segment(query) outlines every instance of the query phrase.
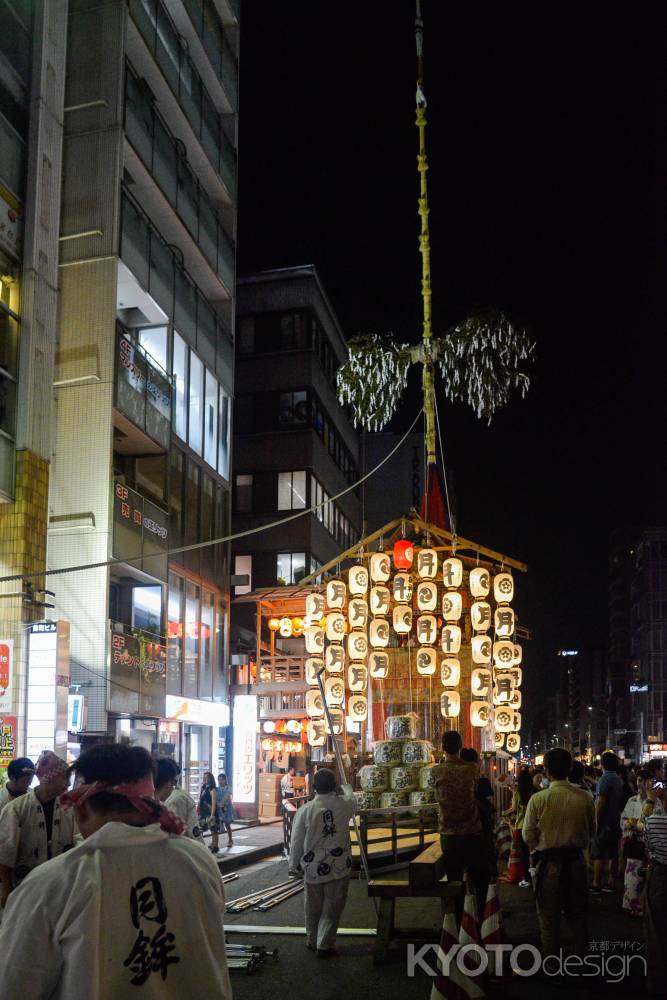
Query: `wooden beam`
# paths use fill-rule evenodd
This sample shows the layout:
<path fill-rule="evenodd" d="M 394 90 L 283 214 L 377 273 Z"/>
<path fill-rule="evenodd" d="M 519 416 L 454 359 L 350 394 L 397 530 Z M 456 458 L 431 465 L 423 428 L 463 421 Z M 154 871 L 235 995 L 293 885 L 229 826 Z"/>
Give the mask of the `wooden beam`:
<path fill-rule="evenodd" d="M 448 531 L 423 521 L 417 517 L 410 517 L 411 522 L 423 531 L 428 531 L 445 541 L 450 548 L 454 542 L 456 545 L 456 549 L 471 550 L 486 556 L 496 563 L 501 563 L 523 572 L 528 572 L 528 566 L 524 563 L 458 535 L 454 536 Z"/>
<path fill-rule="evenodd" d="M 304 586 L 310 583 L 318 576 L 323 576 L 340 563 L 358 553 L 360 549 L 365 548 L 372 542 L 383 535 L 391 531 L 405 519 L 400 518 L 390 522 L 381 528 L 369 535 L 363 538 L 358 542 L 300 581 L 300 586 Z"/>

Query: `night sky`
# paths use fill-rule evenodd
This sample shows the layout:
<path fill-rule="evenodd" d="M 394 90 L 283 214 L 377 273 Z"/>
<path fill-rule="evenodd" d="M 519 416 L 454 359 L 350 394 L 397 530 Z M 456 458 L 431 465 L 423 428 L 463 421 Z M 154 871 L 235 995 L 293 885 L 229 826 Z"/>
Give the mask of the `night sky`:
<path fill-rule="evenodd" d="M 486 3 L 455 4 L 424 0 L 434 331 L 437 335 L 479 307 L 500 307 L 534 333 L 538 353 L 528 397 L 515 400 L 488 425 L 459 403 L 441 405 L 447 464 L 456 488 L 459 532 L 529 563 L 530 575 L 519 583 L 517 611 L 536 636 L 525 653 L 525 713 L 554 682 L 550 656 L 556 648 L 607 645 L 607 535 L 616 525 L 664 523 L 664 366 L 663 325 L 665 294 L 655 288 L 665 263 L 664 232 L 656 236 L 656 213 L 665 202 L 658 180 L 667 176 L 664 132 L 665 84 L 657 80 L 653 5 Z M 315 263 L 346 334 L 393 331 L 399 340 L 417 341 L 420 328 L 413 18 L 412 0 L 342 4 L 321 0 L 244 0 L 242 15 L 238 249 L 239 271 Z M 406 429 L 420 405 L 413 389 L 391 429 Z"/>

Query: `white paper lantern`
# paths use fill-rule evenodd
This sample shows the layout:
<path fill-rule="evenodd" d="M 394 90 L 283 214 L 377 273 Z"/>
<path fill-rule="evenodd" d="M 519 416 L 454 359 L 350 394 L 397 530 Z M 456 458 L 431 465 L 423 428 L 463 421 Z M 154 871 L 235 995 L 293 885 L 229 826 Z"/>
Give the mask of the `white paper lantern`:
<path fill-rule="evenodd" d="M 459 685 L 461 672 L 460 663 L 459 659 L 454 657 L 446 657 L 441 662 L 441 682 L 444 687 L 455 687 Z"/>
<path fill-rule="evenodd" d="M 455 718 L 459 716 L 461 704 L 460 699 L 460 692 L 453 690 L 447 690 L 441 693 L 440 703 L 442 716 L 446 718 Z"/>
<path fill-rule="evenodd" d="M 509 753 L 516 753 L 520 750 L 521 746 L 521 739 L 519 733 L 509 733 L 506 738 L 506 748 Z"/>
<path fill-rule="evenodd" d="M 368 570 L 364 565 L 360 564 L 351 567 L 348 574 L 348 583 L 350 594 L 357 596 L 366 594 L 368 590 L 369 580 L 369 575 Z"/>
<path fill-rule="evenodd" d="M 319 747 L 325 745 L 326 737 L 325 724 L 323 720 L 316 720 L 307 722 L 306 732 L 309 745 L 313 747 Z"/>
<path fill-rule="evenodd" d="M 441 606 L 443 619 L 448 622 L 455 622 L 461 619 L 462 611 L 462 596 L 460 592 L 451 590 L 443 592 Z"/>
<path fill-rule="evenodd" d="M 285 638 L 292 636 L 292 630 L 293 630 L 291 618 L 287 617 L 280 618 L 279 629 L 280 635 Z"/>
<path fill-rule="evenodd" d="M 412 597 L 413 584 L 411 575 L 408 573 L 396 573 L 392 582 L 394 600 L 399 603 L 406 603 L 410 601 Z"/>
<path fill-rule="evenodd" d="M 348 699 L 347 709 L 349 718 L 353 722 L 362 722 L 366 720 L 368 712 L 368 705 L 366 696 L 362 694 L 352 694 Z"/>
<path fill-rule="evenodd" d="M 438 559 L 437 552 L 431 548 L 419 549 L 417 556 L 417 568 L 418 576 L 423 579 L 434 579 L 437 573 L 438 563 Z"/>
<path fill-rule="evenodd" d="M 421 646 L 417 652 L 416 659 L 417 672 L 421 675 L 431 675 L 435 673 L 437 664 L 437 654 L 435 649 L 430 646 Z"/>
<path fill-rule="evenodd" d="M 372 651 L 369 660 L 369 673 L 372 678 L 383 679 L 388 676 L 389 668 L 389 654 L 382 652 Z"/>
<path fill-rule="evenodd" d="M 500 732 L 494 732 L 494 743 L 496 749 L 503 749 L 505 741 L 505 735 Z"/>
<path fill-rule="evenodd" d="M 351 663 L 348 669 L 348 687 L 350 691 L 357 692 L 365 692 L 368 681 L 368 671 L 367 667 L 357 663 Z"/>
<path fill-rule="evenodd" d="M 417 637 L 419 643 L 423 645 L 431 645 L 437 641 L 437 621 L 435 616 L 426 614 L 418 616 L 416 625 Z"/>
<path fill-rule="evenodd" d="M 306 617 L 314 621 L 319 620 L 324 614 L 326 605 L 324 596 L 319 593 L 312 593 L 306 596 L 305 607 L 305 611 Z"/>
<path fill-rule="evenodd" d="M 306 628 L 304 633 L 305 637 L 305 646 L 308 653 L 317 655 L 321 655 L 323 651 L 325 634 L 324 629 L 317 626 L 311 626 Z"/>
<path fill-rule="evenodd" d="M 326 585 L 326 603 L 328 609 L 335 609 L 339 610 L 345 607 L 347 596 L 347 589 L 345 583 L 340 580 L 333 579 L 328 581 Z"/>
<path fill-rule="evenodd" d="M 513 661 L 514 665 L 518 667 L 522 661 L 522 647 L 519 643 L 514 643 L 514 657 Z"/>
<path fill-rule="evenodd" d="M 426 612 L 435 610 L 437 603 L 437 587 L 435 583 L 428 581 L 423 581 L 418 584 L 416 594 L 417 606 L 420 611 Z"/>
<path fill-rule="evenodd" d="M 493 643 L 493 659 L 497 669 L 510 668 L 513 664 L 513 643 L 507 639 L 502 639 Z"/>
<path fill-rule="evenodd" d="M 448 588 L 458 589 L 461 585 L 463 580 L 463 564 L 461 560 L 455 557 L 451 557 L 443 561 L 442 572 L 442 577 L 444 585 Z"/>
<path fill-rule="evenodd" d="M 366 600 L 362 598 L 356 597 L 350 600 L 348 605 L 347 614 L 351 629 L 364 629 L 368 621 L 368 604 Z"/>
<path fill-rule="evenodd" d="M 471 647 L 472 659 L 474 663 L 485 664 L 490 663 L 492 658 L 492 650 L 493 646 L 491 638 L 487 635 L 474 635 L 471 640 Z"/>
<path fill-rule="evenodd" d="M 328 735 L 334 735 L 338 736 L 342 734 L 344 730 L 345 714 L 342 709 L 334 708 L 330 710 L 333 733 L 329 727 L 329 721 L 325 716 L 325 730 Z"/>
<path fill-rule="evenodd" d="M 472 726 L 479 727 L 485 727 L 493 718 L 493 713 L 490 707 L 486 701 L 472 701 L 470 705 L 470 721 Z"/>
<path fill-rule="evenodd" d="M 485 601 L 475 601 L 471 606 L 471 622 L 473 630 L 477 632 L 485 632 L 491 627 L 493 619 L 491 605 Z"/>
<path fill-rule="evenodd" d="M 491 580 L 489 570 L 483 567 L 475 567 L 470 572 L 469 579 L 470 593 L 475 598 L 484 598 L 489 594 L 491 586 Z"/>
<path fill-rule="evenodd" d="M 326 647 L 324 655 L 324 659 L 326 671 L 332 673 L 339 673 L 343 671 L 346 663 L 346 654 L 343 646 L 339 644 L 331 644 Z"/>
<path fill-rule="evenodd" d="M 494 626 L 497 637 L 511 637 L 515 629 L 515 614 L 513 609 L 508 606 L 500 606 L 496 608 L 494 616 Z"/>
<path fill-rule="evenodd" d="M 370 589 L 370 610 L 373 615 L 388 615 L 391 607 L 391 592 L 387 586 L 379 585 Z"/>
<path fill-rule="evenodd" d="M 373 618 L 370 623 L 369 634 L 369 639 L 371 647 L 375 648 L 384 648 L 388 646 L 390 637 L 390 629 L 389 622 L 384 618 Z"/>
<path fill-rule="evenodd" d="M 326 677 L 325 686 L 325 697 L 328 706 L 338 706 L 343 703 L 345 695 L 345 685 L 342 676 Z"/>
<path fill-rule="evenodd" d="M 509 703 L 513 710 L 519 710 L 522 705 L 522 694 L 520 690 L 515 687 L 512 693 L 512 695 Z"/>
<path fill-rule="evenodd" d="M 372 555 L 370 561 L 370 571 L 371 579 L 377 583 L 383 583 L 390 579 L 391 571 L 391 561 L 388 553 L 380 552 Z"/>
<path fill-rule="evenodd" d="M 317 685 L 317 677 L 319 673 L 324 667 L 324 660 L 320 658 L 307 658 L 304 667 L 304 674 L 306 683 L 310 685 Z"/>
<path fill-rule="evenodd" d="M 441 634 L 441 648 L 444 653 L 449 654 L 456 655 L 459 651 L 461 647 L 461 643 L 462 635 L 460 626 L 452 624 L 446 624 L 443 628 Z"/>
<path fill-rule="evenodd" d="M 521 728 L 521 713 L 518 711 L 514 711 L 513 714 L 511 729 L 512 732 L 519 732 Z"/>
<path fill-rule="evenodd" d="M 496 603 L 508 603 L 512 601 L 514 596 L 514 581 L 511 573 L 502 572 L 494 576 L 493 583 L 494 596 Z"/>
<path fill-rule="evenodd" d="M 495 709 L 494 716 L 494 725 L 497 732 L 509 733 L 512 728 L 513 713 L 509 706 L 499 706 Z"/>
<path fill-rule="evenodd" d="M 392 618 L 393 628 L 397 634 L 405 634 L 409 633 L 412 627 L 412 610 L 410 606 L 406 604 L 399 604 L 394 606 Z"/>
<path fill-rule="evenodd" d="M 349 634 L 347 647 L 349 660 L 365 661 L 368 653 L 368 638 L 365 632 L 354 631 Z"/>
<path fill-rule="evenodd" d="M 494 681 L 494 692 L 493 697 L 494 705 L 509 704 L 514 690 L 512 678 L 505 672 L 500 672 L 496 677 Z"/>
<path fill-rule="evenodd" d="M 326 637 L 331 642 L 342 642 L 347 630 L 347 621 L 345 615 L 341 612 L 332 611 L 326 617 Z"/>
<path fill-rule="evenodd" d="M 513 666 L 510 672 L 514 679 L 515 687 L 519 687 L 522 682 L 522 668 Z"/>
<path fill-rule="evenodd" d="M 306 714 L 311 717 L 321 717 L 324 713 L 324 707 L 322 697 L 319 688 L 315 689 L 309 689 L 306 693 Z"/>
<path fill-rule="evenodd" d="M 480 668 L 473 668 L 471 675 L 471 697 L 474 699 L 482 699 L 487 698 L 492 682 L 492 674 L 490 669 Z"/>

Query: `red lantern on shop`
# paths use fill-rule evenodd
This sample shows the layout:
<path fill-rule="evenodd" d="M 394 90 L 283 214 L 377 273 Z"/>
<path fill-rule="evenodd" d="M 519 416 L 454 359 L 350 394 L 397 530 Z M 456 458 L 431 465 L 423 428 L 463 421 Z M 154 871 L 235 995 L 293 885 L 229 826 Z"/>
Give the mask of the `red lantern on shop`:
<path fill-rule="evenodd" d="M 408 540 L 402 539 L 394 542 L 393 552 L 393 556 L 395 568 L 401 570 L 407 570 L 412 568 L 414 552 L 413 543 Z"/>

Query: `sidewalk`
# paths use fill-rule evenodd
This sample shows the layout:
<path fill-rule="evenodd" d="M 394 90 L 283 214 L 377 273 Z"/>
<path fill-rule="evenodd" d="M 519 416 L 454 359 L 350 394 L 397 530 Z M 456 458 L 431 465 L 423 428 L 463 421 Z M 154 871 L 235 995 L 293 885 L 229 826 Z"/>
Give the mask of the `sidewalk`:
<path fill-rule="evenodd" d="M 227 836 L 224 832 L 219 835 L 219 853 L 215 856 L 222 874 L 233 871 L 239 867 L 254 863 L 270 856 L 281 856 L 283 845 L 283 830 L 282 819 L 271 823 L 266 823 L 256 826 L 248 826 L 241 824 L 232 823 L 233 847 L 226 847 Z M 204 842 L 208 848 L 211 842 L 210 834 L 205 834 Z"/>
<path fill-rule="evenodd" d="M 251 975 L 232 974 L 234 1000 L 249 1000 L 270 995 L 294 996 L 297 988 L 299 1000 L 338 1000 L 345 996 L 358 1000 L 429 1000 L 432 980 L 419 968 L 414 977 L 407 977 L 406 945 L 399 946 L 382 966 L 373 965 L 373 935 L 340 936 L 336 945 L 340 956 L 324 961 L 305 949 L 305 935 L 279 932 L 303 927 L 303 896 L 302 892 L 266 912 L 250 910 L 224 917 L 230 942 L 259 944 L 279 951 L 279 961 L 265 963 Z M 494 1000 L 562 1000 L 566 988 L 568 1000 L 586 1000 L 608 995 L 623 1000 L 640 1000 L 644 995 L 643 977 L 632 973 L 630 978 L 616 983 L 606 982 L 600 977 L 568 981 L 567 986 L 535 977 L 513 977 L 495 989 Z M 642 922 L 620 912 L 620 893 L 613 896 L 595 896 L 590 899 L 590 934 L 593 954 L 602 952 L 604 942 L 617 942 L 616 951 L 630 948 L 631 942 L 642 942 Z M 512 886 L 501 886 L 506 938 L 514 944 L 539 944 L 536 918 L 531 891 Z M 287 879 L 287 862 L 280 860 L 270 860 L 243 870 L 238 880 L 225 886 L 225 895 L 229 901 Z M 373 901 L 368 899 L 365 881 L 353 878 L 340 927 L 366 931 L 377 927 Z M 398 927 L 433 927 L 433 942 L 437 942 L 441 921 L 437 900 L 408 899 L 399 901 L 396 916 Z M 276 928 L 276 933 L 233 932 L 234 927 Z M 427 963 L 436 964 L 433 951 L 426 956 Z"/>

